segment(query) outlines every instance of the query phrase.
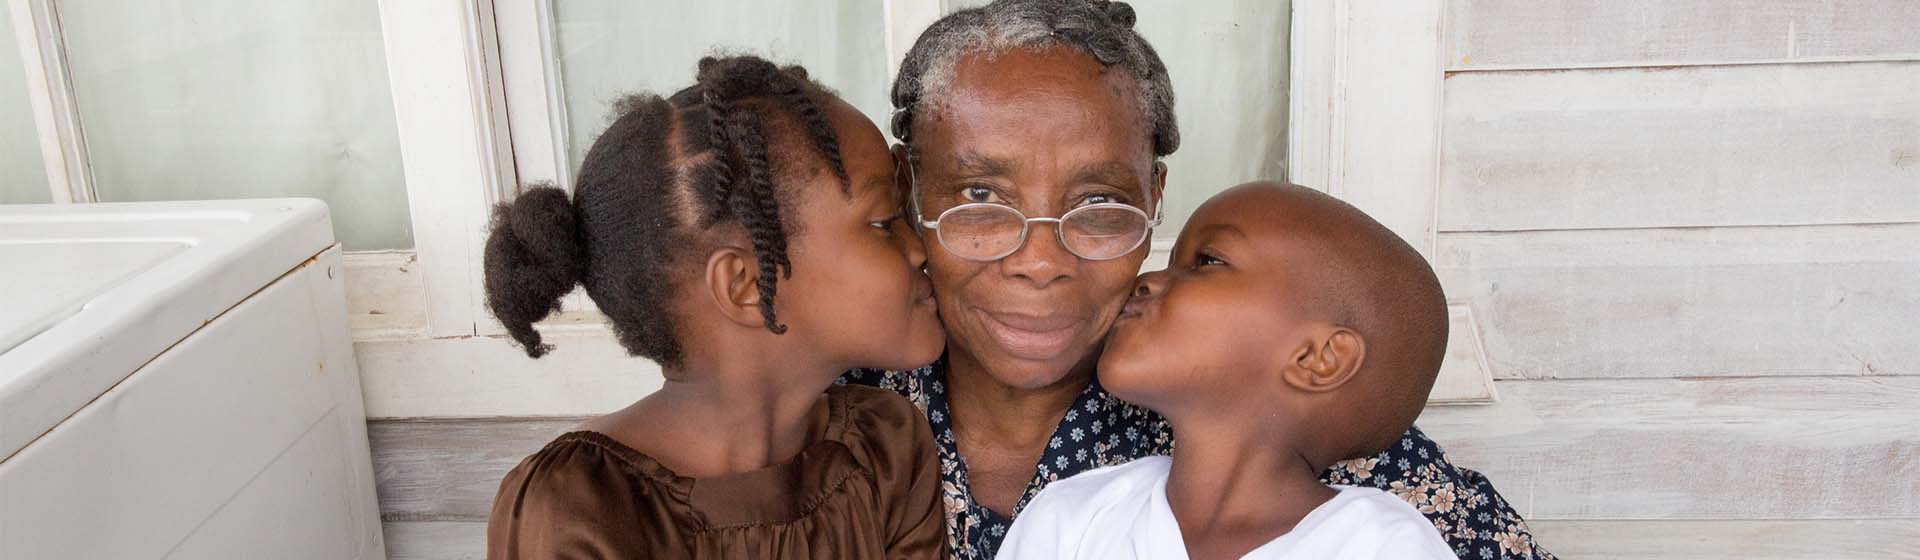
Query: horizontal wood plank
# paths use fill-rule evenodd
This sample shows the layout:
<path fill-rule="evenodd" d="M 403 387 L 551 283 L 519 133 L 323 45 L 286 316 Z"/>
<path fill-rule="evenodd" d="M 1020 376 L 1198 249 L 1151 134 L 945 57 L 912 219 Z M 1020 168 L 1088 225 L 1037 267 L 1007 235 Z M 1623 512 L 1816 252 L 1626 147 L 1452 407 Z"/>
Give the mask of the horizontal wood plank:
<path fill-rule="evenodd" d="M 485 521 L 502 477 L 525 457 L 537 451 L 549 441 L 580 423 L 585 418 L 501 418 L 493 419 L 370 421 L 368 435 L 373 451 L 374 472 L 384 521 Z"/>
<path fill-rule="evenodd" d="M 1449 297 L 1471 307 L 1494 378 L 1563 378 L 1882 374 L 1920 375 L 1920 332 L 1914 324 L 1920 308 L 1920 224 L 1905 225 L 1440 234 L 1435 264 Z"/>
<path fill-rule="evenodd" d="M 368 416 L 374 418 L 590 415 L 614 411 L 659 388 L 662 378 L 655 362 L 629 356 L 602 325 L 549 329 L 545 340 L 556 349 L 540 359 L 529 359 L 520 347 L 505 337 L 473 337 L 429 339 L 356 340 L 355 352 L 362 377 Z"/>
<path fill-rule="evenodd" d="M 1429 408 L 1419 424 L 1447 449 L 1454 463 L 1484 472 L 1516 508 L 1531 519 L 1691 519 L 1920 518 L 1920 407 L 1920 377 L 1791 378 L 1498 381 L 1499 403 L 1490 406 Z M 385 521 L 484 521 L 500 479 L 521 459 L 579 422 L 578 418 L 375 421 L 369 431 Z"/>
<path fill-rule="evenodd" d="M 1767 560 L 1920 559 L 1920 520 L 1824 520 L 1736 521 L 1539 521 L 1530 523 L 1537 539 L 1548 551 L 1567 559 L 1668 560 Z M 477 560 L 485 557 L 485 525 L 480 522 L 388 522 L 385 529 L 390 560 Z"/>
<path fill-rule="evenodd" d="M 1525 518 L 1544 520 L 1795 519 L 1920 518 L 1920 406 L 1920 377 L 1796 377 L 1782 378 L 1499 381 L 1500 402 L 1486 407 L 1429 408 L 1418 425 L 1443 446 L 1453 463 L 1483 472 Z"/>
<path fill-rule="evenodd" d="M 1466 231 L 1903 222 L 1920 221 L 1920 94 L 1920 62 L 1759 66 L 1459 74 L 1446 80 L 1437 227 L 1441 231 Z"/>
<path fill-rule="evenodd" d="M 1663 0 L 1456 0 L 1448 2 L 1448 68 L 1456 70 L 1714 64 L 1768 61 L 1875 59 L 1920 56 L 1920 3 L 1905 0 L 1723 0 L 1708 2 L 1678 2 Z"/>
<path fill-rule="evenodd" d="M 446 522 L 424 521 L 390 521 L 383 524 L 388 560 L 484 560 L 486 556 L 486 524 L 482 521 L 458 521 Z"/>
<path fill-rule="evenodd" d="M 1538 542 L 1559 557 L 1652 560 L 1826 560 L 1849 559 L 1920 559 L 1920 520 L 1862 520 L 1596 521 L 1541 521 L 1529 522 Z"/>

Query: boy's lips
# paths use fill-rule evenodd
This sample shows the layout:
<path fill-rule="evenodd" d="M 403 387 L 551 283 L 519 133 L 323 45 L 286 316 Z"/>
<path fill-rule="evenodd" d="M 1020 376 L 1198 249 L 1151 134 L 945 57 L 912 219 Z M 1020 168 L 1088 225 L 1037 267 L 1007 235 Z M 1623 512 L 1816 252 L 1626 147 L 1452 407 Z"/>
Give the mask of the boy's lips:
<path fill-rule="evenodd" d="M 1146 301 L 1137 297 L 1131 297 L 1123 307 L 1117 319 L 1128 319 L 1135 318 L 1143 314 L 1146 309 Z"/>

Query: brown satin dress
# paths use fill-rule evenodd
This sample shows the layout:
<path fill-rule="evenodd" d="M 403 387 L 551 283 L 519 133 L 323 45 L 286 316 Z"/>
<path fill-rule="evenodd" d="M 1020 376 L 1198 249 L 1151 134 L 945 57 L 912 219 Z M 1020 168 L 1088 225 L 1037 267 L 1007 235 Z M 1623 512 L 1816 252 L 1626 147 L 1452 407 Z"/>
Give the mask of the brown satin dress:
<path fill-rule="evenodd" d="M 494 504 L 487 533 L 490 559 L 605 558 L 946 558 L 944 510 L 939 501 L 939 468 L 930 428 L 914 406 L 892 392 L 861 386 L 835 386 L 827 392 L 828 419 L 818 439 L 787 462 L 744 473 L 698 479 L 679 476 L 651 458 L 595 431 L 566 433 L 523 461 L 504 478 Z"/>

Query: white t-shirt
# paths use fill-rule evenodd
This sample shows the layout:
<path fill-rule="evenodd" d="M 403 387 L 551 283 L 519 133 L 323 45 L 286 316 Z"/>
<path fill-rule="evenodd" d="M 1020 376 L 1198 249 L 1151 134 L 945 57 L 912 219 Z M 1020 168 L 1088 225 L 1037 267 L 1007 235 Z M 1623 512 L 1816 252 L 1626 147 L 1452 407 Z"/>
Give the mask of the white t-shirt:
<path fill-rule="evenodd" d="M 996 557 L 1001 560 L 1150 558 L 1155 559 L 1187 559 L 1182 533 L 1165 496 L 1171 458 L 1158 456 L 1139 459 L 1122 465 L 1096 469 L 1052 483 L 1035 496 L 1014 523 Z M 1243 559 L 1419 559 L 1452 560 L 1456 558 L 1431 522 L 1403 500 L 1375 488 L 1334 486 L 1339 494 L 1310 512 L 1288 533 L 1249 552 Z"/>

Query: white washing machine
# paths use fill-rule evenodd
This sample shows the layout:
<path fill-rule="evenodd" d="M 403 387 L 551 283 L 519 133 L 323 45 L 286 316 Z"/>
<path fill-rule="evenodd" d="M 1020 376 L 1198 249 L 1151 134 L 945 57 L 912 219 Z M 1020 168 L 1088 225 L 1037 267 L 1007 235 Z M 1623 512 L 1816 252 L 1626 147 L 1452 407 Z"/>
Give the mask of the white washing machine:
<path fill-rule="evenodd" d="M 0 206 L 0 559 L 267 558 L 370 559 L 385 558 L 358 376 L 346 319 L 343 270 L 325 204 L 314 200 L 278 199 L 213 202 Z"/>

